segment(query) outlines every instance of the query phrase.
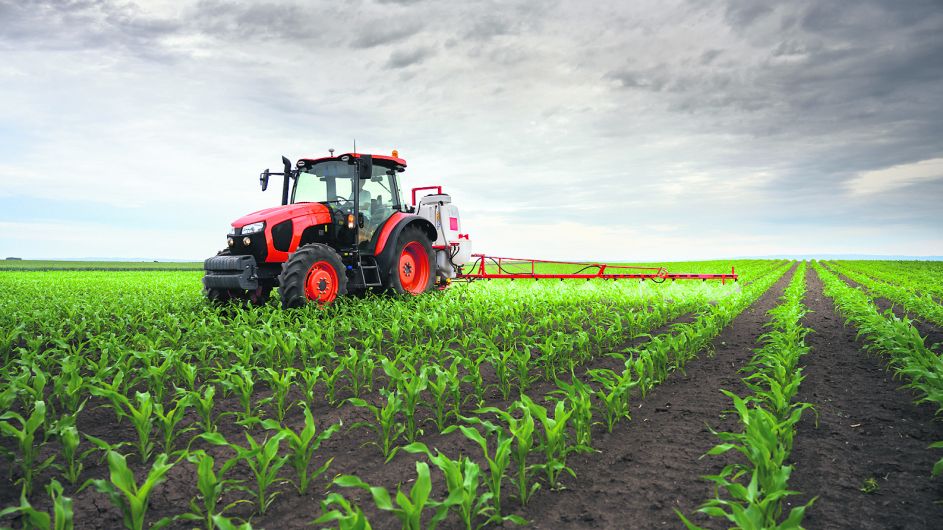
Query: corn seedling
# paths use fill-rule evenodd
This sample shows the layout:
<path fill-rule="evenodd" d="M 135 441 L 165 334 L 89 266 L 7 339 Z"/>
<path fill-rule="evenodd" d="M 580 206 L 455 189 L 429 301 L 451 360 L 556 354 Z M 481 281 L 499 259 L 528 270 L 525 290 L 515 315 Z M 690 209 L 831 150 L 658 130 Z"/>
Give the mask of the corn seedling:
<path fill-rule="evenodd" d="M 576 446 L 568 444 L 566 430 L 574 411 L 573 407 L 566 411 L 566 401 L 558 401 L 554 407 L 552 417 L 544 406 L 534 403 L 526 394 L 521 396 L 523 404 L 540 423 L 543 428 L 539 448 L 544 454 L 545 462 L 542 466 L 547 478 L 549 486 L 553 489 L 557 487 L 559 474 L 564 471 L 575 477 L 573 470 L 566 466 L 566 459 L 569 453 L 576 450 Z"/>
<path fill-rule="evenodd" d="M 344 487 L 355 487 L 370 492 L 376 506 L 381 510 L 393 513 L 401 522 L 403 530 L 421 530 L 425 528 L 434 529 L 446 516 L 448 512 L 448 505 L 434 502 L 429 499 L 432 488 L 429 467 L 425 462 L 416 462 L 417 477 L 407 496 L 399 487 L 396 494 L 396 505 L 392 501 L 389 493 L 385 488 L 377 486 L 371 486 L 354 475 L 342 475 L 335 478 L 332 484 Z M 422 526 L 422 514 L 428 508 L 434 508 L 435 512 L 427 526 Z M 362 513 L 357 509 L 354 513 L 354 523 L 362 519 Z M 314 522 L 327 522 L 326 515 Z M 346 510 L 349 518 L 352 509 L 347 505 Z"/>
<path fill-rule="evenodd" d="M 534 481 L 534 472 L 539 466 L 528 465 L 527 458 L 534 449 L 535 442 L 534 438 L 535 422 L 530 409 L 518 400 L 506 411 L 491 407 L 476 410 L 476 414 L 492 413 L 499 417 L 506 425 L 507 431 L 513 440 L 511 456 L 516 469 L 515 483 L 518 499 L 522 506 L 526 504 L 529 499 L 540 486 L 538 482 Z M 521 418 L 515 417 L 511 412 L 520 412 Z M 487 422 L 481 422 L 487 429 Z"/>
<path fill-rule="evenodd" d="M 174 444 L 178 437 L 186 432 L 193 430 L 193 428 L 189 427 L 185 429 L 177 429 L 185 416 L 190 404 L 189 398 L 179 395 L 171 404 L 166 407 L 159 402 L 155 402 L 153 406 L 153 411 L 161 436 L 163 452 L 169 454 L 173 454 L 174 450 Z"/>
<path fill-rule="evenodd" d="M 286 406 L 286 402 L 287 396 L 293 384 L 296 371 L 292 368 L 285 368 L 277 371 L 267 367 L 265 371 L 268 377 L 268 381 L 273 393 L 272 398 L 275 408 L 276 418 L 278 422 L 282 422 L 290 405 Z"/>
<path fill-rule="evenodd" d="M 134 473 L 128 468 L 125 456 L 110 450 L 107 454 L 108 465 L 110 472 L 110 481 L 99 479 L 92 479 L 83 484 L 82 490 L 91 485 L 99 492 L 105 494 L 115 507 L 119 508 L 122 514 L 125 527 L 130 530 L 143 530 L 150 496 L 155 486 L 163 482 L 166 473 L 173 467 L 173 463 L 167 463 L 167 454 L 161 454 L 157 456 L 144 482 L 140 485 L 135 482 Z"/>
<path fill-rule="evenodd" d="M 267 429 L 276 431 L 282 434 L 288 442 L 291 451 L 289 462 L 298 477 L 295 487 L 301 495 L 306 493 L 312 480 L 325 472 L 334 458 L 329 459 L 312 473 L 309 472 L 314 455 L 324 441 L 328 439 L 340 429 L 342 423 L 333 424 L 321 433 L 317 433 L 317 427 L 310 410 L 307 406 L 303 406 L 305 422 L 303 429 L 298 433 L 272 420 L 264 420 L 261 425 Z"/>
<path fill-rule="evenodd" d="M 214 445 L 227 447 L 234 451 L 239 459 L 243 461 L 250 469 L 255 479 L 255 489 L 248 492 L 256 498 L 256 509 L 259 514 L 264 514 L 279 492 L 270 492 L 271 488 L 281 482 L 278 476 L 279 471 L 288 462 L 289 456 L 278 456 L 279 444 L 286 436 L 282 431 L 259 443 L 249 433 L 245 434 L 248 444 L 247 448 L 228 442 L 219 432 L 200 434 L 201 438 Z"/>
<path fill-rule="evenodd" d="M 433 455 L 426 445 L 420 442 L 415 442 L 402 448 L 407 452 L 425 454 L 428 458 L 444 475 L 449 494 L 446 499 L 437 505 L 437 510 L 443 510 L 442 518 L 452 506 L 457 507 L 466 529 L 471 530 L 474 519 L 481 517 L 488 517 L 492 514 L 494 509 L 491 505 L 491 493 L 478 494 L 481 471 L 479 465 L 463 455 L 454 461 L 438 451 Z"/>
<path fill-rule="evenodd" d="M 44 469 L 50 466 L 55 459 L 55 455 L 51 456 L 44 460 L 39 460 L 39 453 L 44 441 L 36 439 L 46 418 L 46 404 L 42 401 L 34 401 L 29 417 L 25 419 L 18 413 L 11 411 L 6 412 L 0 416 L 0 431 L 3 435 L 14 439 L 18 450 L 18 462 L 22 477 L 16 481 L 21 485 L 22 494 L 27 497 L 32 493 L 34 477 Z"/>
<path fill-rule="evenodd" d="M 488 522 L 510 521 L 518 524 L 526 524 L 526 520 L 514 515 L 502 515 L 501 499 L 502 485 L 511 462 L 513 438 L 501 428 L 489 422 L 475 418 L 471 421 L 485 427 L 490 435 L 496 436 L 496 443 L 493 452 L 489 451 L 488 442 L 477 429 L 464 426 L 458 426 L 464 436 L 478 444 L 482 451 L 482 455 L 488 463 L 488 475 L 486 479 L 486 484 L 490 493 L 490 500 L 494 511 Z"/>
<path fill-rule="evenodd" d="M 226 479 L 225 476 L 238 461 L 240 457 L 235 457 L 225 461 L 217 473 L 214 458 L 203 451 L 195 451 L 187 455 L 187 460 L 197 466 L 197 488 L 199 492 L 198 497 L 190 500 L 190 512 L 178 516 L 174 519 L 189 521 L 201 522 L 206 530 L 214 530 L 214 517 L 221 515 L 241 503 L 250 502 L 245 500 L 237 500 L 221 507 L 219 503 L 223 494 L 229 490 L 238 489 L 244 489 L 239 485 L 242 481 Z"/>
<path fill-rule="evenodd" d="M 341 495 L 337 493 L 330 493 L 321 503 L 322 515 L 310 523 L 315 525 L 329 523 L 335 523 L 337 530 L 372 530 L 372 527 L 360 507 L 351 503 Z M 333 506 L 337 506 L 337 508 L 330 508 Z"/>
<path fill-rule="evenodd" d="M 367 427 L 376 431 L 379 440 L 371 443 L 379 447 L 387 462 L 395 455 L 397 442 L 406 429 L 405 425 L 397 418 L 403 407 L 403 401 L 396 392 L 388 392 L 381 389 L 381 393 L 386 396 L 386 405 L 378 407 L 359 398 L 350 398 L 348 401 L 355 406 L 369 410 L 374 418 L 374 422 L 357 422 L 350 428 Z"/>
<path fill-rule="evenodd" d="M 22 517 L 23 529 L 28 530 L 73 530 L 73 503 L 72 499 L 63 495 L 63 488 L 59 482 L 53 479 L 45 488 L 52 501 L 53 507 L 53 518 L 47 513 L 34 509 L 25 496 L 21 496 L 20 506 L 10 507 L 0 511 L 0 518 L 10 515 L 18 514 Z"/>

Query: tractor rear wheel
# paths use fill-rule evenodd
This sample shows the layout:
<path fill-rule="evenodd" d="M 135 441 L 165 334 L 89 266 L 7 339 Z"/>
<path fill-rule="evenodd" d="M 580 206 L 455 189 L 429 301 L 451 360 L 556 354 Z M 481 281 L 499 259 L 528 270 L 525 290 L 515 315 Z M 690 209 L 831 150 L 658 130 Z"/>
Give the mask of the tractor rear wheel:
<path fill-rule="evenodd" d="M 423 230 L 415 226 L 404 228 L 399 237 L 388 275 L 387 284 L 392 291 L 398 294 L 407 294 L 418 295 L 432 288 L 435 279 L 434 268 L 434 256 L 431 243 Z"/>
<path fill-rule="evenodd" d="M 286 308 L 300 307 L 312 302 L 323 306 L 332 302 L 338 297 L 347 294 L 347 279 L 344 265 L 339 254 L 326 244 L 312 243 L 298 249 L 283 266 L 279 279 L 279 290 L 282 306 Z"/>

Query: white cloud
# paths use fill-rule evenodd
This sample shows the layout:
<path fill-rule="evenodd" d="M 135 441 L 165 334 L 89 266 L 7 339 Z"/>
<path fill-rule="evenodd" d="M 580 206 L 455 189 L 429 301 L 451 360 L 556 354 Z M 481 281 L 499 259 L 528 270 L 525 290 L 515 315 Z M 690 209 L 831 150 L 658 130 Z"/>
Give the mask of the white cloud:
<path fill-rule="evenodd" d="M 897 165 L 884 169 L 862 172 L 852 179 L 846 182 L 846 186 L 853 195 L 873 195 L 912 185 L 917 183 L 943 179 L 943 158 L 935 158 L 912 163 Z"/>

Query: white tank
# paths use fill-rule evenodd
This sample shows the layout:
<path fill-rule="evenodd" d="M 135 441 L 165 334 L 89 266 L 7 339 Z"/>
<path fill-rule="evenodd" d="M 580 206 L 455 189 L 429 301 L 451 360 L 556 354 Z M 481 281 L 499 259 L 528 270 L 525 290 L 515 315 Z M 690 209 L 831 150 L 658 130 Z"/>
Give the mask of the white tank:
<path fill-rule="evenodd" d="M 457 273 L 457 267 L 465 264 L 471 261 L 472 244 L 468 235 L 462 232 L 460 216 L 457 206 L 451 203 L 451 197 L 447 194 L 433 194 L 421 198 L 417 206 L 417 214 L 429 220 L 435 227 L 438 235 L 433 245 L 436 252 L 437 273 L 447 278 L 454 278 Z"/>

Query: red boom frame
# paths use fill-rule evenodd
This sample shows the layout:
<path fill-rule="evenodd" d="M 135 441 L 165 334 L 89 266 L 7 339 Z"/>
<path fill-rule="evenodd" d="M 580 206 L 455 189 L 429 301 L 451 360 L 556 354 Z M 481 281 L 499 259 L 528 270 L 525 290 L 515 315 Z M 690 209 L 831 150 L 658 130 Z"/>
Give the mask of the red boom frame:
<path fill-rule="evenodd" d="M 456 279 L 469 281 L 481 279 L 588 279 L 630 279 L 651 280 L 659 283 L 668 280 L 720 280 L 725 284 L 727 280 L 738 281 L 738 276 L 732 266 L 730 274 L 707 274 L 669 273 L 665 267 L 647 267 L 616 265 L 597 263 L 541 260 L 486 256 L 482 254 L 472 254 L 476 260 L 471 266 L 470 272 L 460 274 Z M 576 273 L 537 273 L 536 268 L 538 263 L 548 264 L 584 266 Z M 505 272 L 504 265 L 508 260 L 516 265 L 529 264 L 530 272 Z M 486 261 L 491 261 L 499 270 L 495 274 L 486 270 Z M 624 272 L 626 271 L 654 271 L 652 272 Z M 582 272 L 588 269 L 595 272 Z M 618 272 L 608 272 L 613 270 Z"/>

